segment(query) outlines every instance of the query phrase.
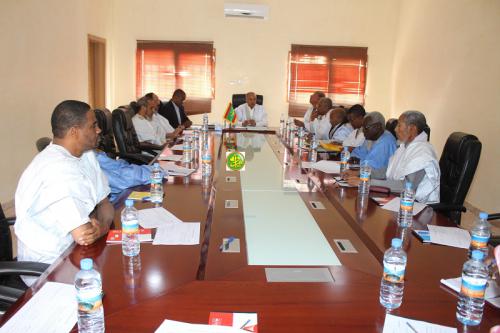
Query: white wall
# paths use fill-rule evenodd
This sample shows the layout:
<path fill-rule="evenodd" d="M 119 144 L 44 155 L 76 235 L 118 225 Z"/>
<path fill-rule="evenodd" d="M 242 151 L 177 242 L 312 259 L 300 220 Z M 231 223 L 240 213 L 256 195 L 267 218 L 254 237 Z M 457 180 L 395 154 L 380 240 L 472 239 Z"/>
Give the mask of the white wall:
<path fill-rule="evenodd" d="M 500 148 L 498 136 L 500 125 L 500 0 L 404 0 L 402 4 L 394 67 L 392 113 L 394 117 L 409 109 L 415 109 L 424 112 L 432 129 L 431 141 L 435 146 L 439 155 L 449 134 L 454 131 L 463 131 L 476 135 L 483 144 L 482 156 L 467 200 L 477 207 L 491 212 L 500 211 L 500 174 L 498 170 L 500 166 Z"/>
<path fill-rule="evenodd" d="M 2 155 L 0 166 L 0 203 L 13 199 L 16 186 L 21 173 L 36 153 L 35 140 L 42 136 L 50 136 L 50 116 L 55 106 L 64 99 L 77 99 L 86 101 L 88 97 L 87 33 L 107 38 L 110 27 L 109 16 L 110 2 L 95 0 L 43 0 L 3 0 L 0 4 L 0 44 L 2 48 L 0 55 L 0 70 L 1 76 L 0 97 L 2 101 L 0 129 L 0 151 Z"/>
<path fill-rule="evenodd" d="M 320 0 L 308 1 L 272 0 L 258 1 L 270 6 L 270 16 L 268 20 L 225 18 L 223 14 L 223 0 L 186 0 L 182 1 L 134 0 L 113 0 L 114 78 L 114 99 L 117 105 L 126 103 L 135 98 L 135 58 L 136 40 L 213 41 L 216 49 L 216 95 L 212 105 L 211 119 L 220 121 L 232 94 L 252 90 L 264 95 L 264 104 L 268 112 L 271 125 L 277 125 L 282 112 L 286 113 L 288 109 L 286 97 L 288 52 L 292 44 L 367 46 L 369 55 L 367 98 L 367 109 L 377 109 L 389 115 L 390 109 L 390 82 L 399 8 L 397 0 Z M 231 81 L 243 80 L 242 85 L 230 85 Z"/>

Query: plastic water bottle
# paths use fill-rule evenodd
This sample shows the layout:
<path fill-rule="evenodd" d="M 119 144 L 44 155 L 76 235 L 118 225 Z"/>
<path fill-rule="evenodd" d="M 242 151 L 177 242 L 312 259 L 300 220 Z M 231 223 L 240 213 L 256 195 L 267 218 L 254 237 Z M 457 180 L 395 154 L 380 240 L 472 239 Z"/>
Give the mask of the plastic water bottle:
<path fill-rule="evenodd" d="M 287 138 L 287 142 L 289 146 L 291 146 L 293 142 L 293 135 L 294 131 L 293 127 L 294 127 L 292 119 L 289 119 L 288 123 Z"/>
<path fill-rule="evenodd" d="M 316 162 L 317 160 L 317 151 L 319 144 L 319 142 L 315 134 L 312 134 L 311 143 L 311 147 L 310 151 L 309 160 L 311 162 Z"/>
<path fill-rule="evenodd" d="M 480 212 L 479 217 L 474 226 L 470 231 L 471 235 L 471 242 L 469 252 L 469 258 L 473 250 L 479 250 L 484 253 L 485 258 L 488 254 L 488 242 L 491 235 L 490 230 L 490 226 L 487 220 L 488 216 L 487 212 Z"/>
<path fill-rule="evenodd" d="M 413 218 L 413 209 L 415 197 L 415 193 L 412 187 L 411 182 L 405 182 L 405 190 L 401 193 L 400 200 L 400 206 L 398 216 L 398 222 L 399 226 L 403 227 L 407 227 L 411 226 Z"/>
<path fill-rule="evenodd" d="M 197 151 L 200 147 L 199 142 L 200 137 L 199 132 L 196 128 L 194 131 L 193 129 L 193 135 L 192 140 L 193 146 L 193 150 Z"/>
<path fill-rule="evenodd" d="M 297 145 L 299 149 L 303 149 L 304 147 L 304 143 L 305 129 L 303 127 L 299 127 L 297 130 L 298 141 Z"/>
<path fill-rule="evenodd" d="M 283 113 L 281 113 L 280 120 L 280 132 L 279 132 L 281 137 L 283 137 L 285 129 L 285 117 Z"/>
<path fill-rule="evenodd" d="M 484 304 L 484 298 L 487 280 L 488 280 L 488 269 L 486 265 L 483 261 L 484 255 L 482 251 L 474 250 L 472 253 L 471 258 L 464 264 L 462 272 L 462 282 L 456 315 L 457 319 L 464 324 L 474 326 L 479 324 L 482 319 Z"/>
<path fill-rule="evenodd" d="M 154 163 L 153 168 L 151 174 L 150 197 L 151 202 L 157 205 L 161 204 L 163 200 L 163 171 L 159 165 L 158 163 Z"/>
<path fill-rule="evenodd" d="M 192 144 L 191 137 L 187 136 L 185 136 L 183 142 L 183 155 L 182 160 L 184 163 L 188 163 L 191 162 L 192 158 Z"/>
<path fill-rule="evenodd" d="M 80 266 L 81 270 L 76 274 L 74 283 L 76 291 L 78 306 L 78 333 L 98 333 L 105 331 L 104 320 L 104 312 L 102 302 L 102 284 L 101 275 L 97 271 L 93 269 L 93 263 L 92 259 L 87 258 L 80 260 Z"/>
<path fill-rule="evenodd" d="M 212 158 L 210 150 L 207 143 L 204 148 L 203 150 L 202 159 L 202 176 L 205 177 L 210 176 L 212 171 Z"/>
<path fill-rule="evenodd" d="M 394 309 L 400 307 L 402 302 L 404 287 L 404 277 L 407 258 L 405 251 L 401 248 L 402 242 L 400 238 L 394 238 L 391 243 L 392 247 L 385 252 L 383 262 L 384 270 L 381 282 L 380 295 L 380 302 L 386 309 Z"/>
<path fill-rule="evenodd" d="M 348 169 L 348 162 L 350 158 L 350 156 L 349 147 L 345 146 L 343 149 L 342 153 L 341 151 L 340 162 L 340 175 L 343 176 L 344 174 Z"/>
<path fill-rule="evenodd" d="M 205 113 L 203 116 L 203 122 L 202 131 L 207 132 L 208 130 L 208 115 Z"/>
<path fill-rule="evenodd" d="M 360 182 L 358 188 L 359 193 L 360 195 L 364 195 L 369 193 L 370 181 L 371 172 L 371 168 L 367 161 L 365 161 L 361 163 L 360 172 Z"/>
<path fill-rule="evenodd" d="M 129 257 L 133 257 L 139 254 L 140 250 L 139 231 L 139 226 L 138 215 L 137 211 L 134 207 L 134 201 L 128 198 L 125 202 L 125 207 L 122 211 L 121 215 L 122 233 L 122 254 Z"/>

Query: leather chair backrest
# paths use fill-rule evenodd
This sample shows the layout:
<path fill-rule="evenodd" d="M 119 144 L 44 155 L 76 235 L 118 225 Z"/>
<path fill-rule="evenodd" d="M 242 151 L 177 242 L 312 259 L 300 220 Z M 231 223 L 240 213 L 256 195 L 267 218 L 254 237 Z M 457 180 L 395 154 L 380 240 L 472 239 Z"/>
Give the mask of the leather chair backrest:
<path fill-rule="evenodd" d="M 233 94 L 232 97 L 232 102 L 233 108 L 235 108 L 242 104 L 246 103 L 246 94 Z M 257 99 L 256 103 L 260 105 L 263 105 L 263 96 L 261 95 L 256 95 L 256 99 Z"/>
<path fill-rule="evenodd" d="M 6 217 L 0 204 L 0 261 L 12 261 L 13 259 L 12 240 L 11 235 L 10 228 L 6 220 Z"/>
<path fill-rule="evenodd" d="M 456 205 L 463 205 L 465 199 L 473 179 L 480 157 L 482 145 L 476 136 L 460 132 L 454 132 L 448 138 L 443 150 L 439 163 L 441 171 L 440 192 L 440 199 L 441 203 Z"/>
<path fill-rule="evenodd" d="M 51 138 L 47 137 L 41 137 L 35 142 L 38 152 L 39 152 L 43 151 L 50 143 L 52 140 Z"/>
<path fill-rule="evenodd" d="M 117 108 L 112 113 L 112 118 L 113 130 L 117 145 L 118 149 L 121 153 L 125 153 L 140 154 L 141 150 L 139 147 L 139 143 L 135 129 L 132 122 L 132 116 L 130 111 L 122 108 Z"/>
<path fill-rule="evenodd" d="M 386 124 L 385 129 L 391 133 L 396 139 L 397 141 L 397 136 L 395 130 L 396 127 L 398 123 L 398 119 L 394 118 L 391 118 L 387 120 Z"/>
<path fill-rule="evenodd" d="M 115 158 L 117 154 L 116 147 L 114 139 L 112 121 L 112 117 L 111 113 L 108 109 L 104 108 L 105 109 L 96 109 L 94 110 L 98 125 L 101 130 L 99 139 L 98 148 L 103 151 L 111 158 Z"/>

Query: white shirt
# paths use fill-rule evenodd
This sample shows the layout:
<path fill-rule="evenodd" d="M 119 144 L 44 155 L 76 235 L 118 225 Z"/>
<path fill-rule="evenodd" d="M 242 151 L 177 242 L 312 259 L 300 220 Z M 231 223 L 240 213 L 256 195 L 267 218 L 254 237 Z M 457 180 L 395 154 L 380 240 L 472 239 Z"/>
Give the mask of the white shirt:
<path fill-rule="evenodd" d="M 139 142 L 147 142 L 158 145 L 162 145 L 166 142 L 166 138 L 163 130 L 157 122 L 148 119 L 138 114 L 136 114 L 132 119 L 133 124 L 138 137 Z"/>
<path fill-rule="evenodd" d="M 316 134 L 316 138 L 320 140 L 329 140 L 329 132 L 331 128 L 330 118 L 330 114 L 333 110 L 329 110 L 326 114 L 322 116 L 320 115 L 311 122 L 311 132 L 315 133 Z"/>
<path fill-rule="evenodd" d="M 18 239 L 18 257 L 20 261 L 33 261 L 51 264 L 73 243 L 71 231 L 88 222 L 90 213 L 95 209 L 96 205 L 106 198 L 111 193 L 106 177 L 99 167 L 94 151 L 87 151 L 79 158 L 72 155 L 62 146 L 52 143 L 36 156 L 21 176 L 15 195 L 16 221 L 15 226 L 15 232 Z"/>
<path fill-rule="evenodd" d="M 267 115 L 262 105 L 256 104 L 253 109 L 249 108 L 247 103 L 244 103 L 236 108 L 235 110 L 237 117 L 237 122 L 240 127 L 242 125 L 243 121 L 251 119 L 255 120 L 256 124 L 256 127 L 267 127 L 268 124 L 267 119 Z M 247 118 L 247 110 L 249 113 L 251 117 Z"/>
<path fill-rule="evenodd" d="M 405 176 L 421 170 L 425 170 L 425 175 L 416 190 L 415 197 L 417 201 L 424 203 L 437 203 L 440 199 L 440 170 L 438 161 L 433 146 L 427 140 L 427 134 L 423 131 L 411 142 L 407 145 L 401 144 L 390 159 L 386 173 L 387 180 L 404 180 Z"/>
<path fill-rule="evenodd" d="M 307 131 L 311 132 L 311 125 L 310 118 L 312 113 L 314 109 L 314 108 L 312 105 L 307 108 L 309 109 L 307 109 L 303 119 L 304 119 L 304 126 Z"/>
<path fill-rule="evenodd" d="M 352 147 L 356 147 L 360 146 L 364 143 L 365 139 L 364 134 L 362 128 L 358 128 L 360 129 L 354 129 L 347 137 L 343 142 L 343 146 Z"/>
<path fill-rule="evenodd" d="M 161 131 L 159 136 L 165 138 L 167 133 L 168 134 L 174 132 L 175 129 L 171 126 L 168 120 L 164 117 L 156 112 L 154 112 L 152 117 L 152 121 L 156 123 L 159 127 Z"/>
<path fill-rule="evenodd" d="M 329 134 L 330 140 L 335 141 L 333 142 L 338 142 L 342 143 L 349 135 L 353 130 L 353 129 L 350 123 L 346 123 L 342 124 L 339 124 L 332 129 L 330 130 Z"/>

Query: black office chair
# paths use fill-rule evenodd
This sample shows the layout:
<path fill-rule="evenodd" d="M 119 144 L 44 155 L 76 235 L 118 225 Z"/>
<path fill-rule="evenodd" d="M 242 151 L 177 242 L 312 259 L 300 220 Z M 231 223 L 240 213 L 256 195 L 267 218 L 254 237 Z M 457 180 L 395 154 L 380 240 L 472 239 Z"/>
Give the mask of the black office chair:
<path fill-rule="evenodd" d="M 490 237 L 489 244 L 494 247 L 500 245 L 500 235 L 493 235 Z M 500 213 L 495 213 L 493 214 L 489 214 L 487 220 L 489 221 L 496 220 L 500 220 Z"/>
<path fill-rule="evenodd" d="M 461 213 L 466 211 L 463 204 L 471 184 L 479 161 L 482 145 L 476 136 L 460 132 L 454 132 L 449 137 L 444 147 L 439 163 L 441 172 L 440 187 L 440 203 L 431 205 L 435 210 L 443 213 L 458 224 L 460 224 L 461 217 Z"/>
<path fill-rule="evenodd" d="M 153 150 L 146 149 L 142 149 L 137 137 L 132 121 L 131 111 L 121 108 L 117 108 L 112 113 L 112 124 L 114 136 L 118 147 L 120 157 L 125 159 L 132 163 L 139 164 L 147 164 L 151 162 L 156 154 Z M 142 154 L 143 150 L 154 156 L 149 156 Z"/>
<path fill-rule="evenodd" d="M 37 144 L 36 145 L 38 152 L 40 152 L 46 148 L 50 143 L 52 140 L 51 138 L 47 137 L 42 137 L 38 139 L 35 144 Z"/>
<path fill-rule="evenodd" d="M 385 127 L 385 129 L 391 133 L 396 139 L 397 141 L 397 136 L 395 130 L 396 127 L 398 123 L 398 119 L 394 118 L 391 118 L 387 120 Z"/>
<path fill-rule="evenodd" d="M 233 108 L 235 108 L 242 104 L 246 103 L 246 94 L 233 94 L 232 97 L 232 104 Z M 263 96 L 261 95 L 256 95 L 256 103 L 260 105 L 263 105 Z"/>
<path fill-rule="evenodd" d="M 14 225 L 16 219 L 11 217 L 7 218 L 4 213 L 0 204 L 0 315 L 2 315 L 28 288 L 19 275 L 40 276 L 49 266 L 48 264 L 33 262 L 19 262 L 13 257 L 12 242 L 10 227 Z"/>
<path fill-rule="evenodd" d="M 105 109 L 96 109 L 94 110 L 98 125 L 101 130 L 99 137 L 98 148 L 99 149 L 106 153 L 107 156 L 113 159 L 115 159 L 118 155 L 115 144 L 112 126 L 112 117 L 111 113 L 108 109 L 104 108 Z"/>

